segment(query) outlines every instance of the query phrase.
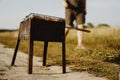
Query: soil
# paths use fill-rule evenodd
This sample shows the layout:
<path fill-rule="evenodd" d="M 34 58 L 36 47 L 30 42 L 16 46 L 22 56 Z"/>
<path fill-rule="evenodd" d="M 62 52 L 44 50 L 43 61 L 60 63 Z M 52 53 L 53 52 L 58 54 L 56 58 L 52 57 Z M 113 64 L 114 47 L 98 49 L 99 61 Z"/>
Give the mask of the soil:
<path fill-rule="evenodd" d="M 42 64 L 42 58 L 38 57 L 35 57 L 34 55 L 33 62 L 33 74 L 28 74 L 28 55 L 24 53 L 19 51 L 17 54 L 16 61 L 14 66 L 10 66 L 11 64 L 12 59 L 14 51 L 14 49 L 9 48 L 5 48 L 3 44 L 0 44 L 0 80 L 107 80 L 109 79 L 99 77 L 95 77 L 94 75 L 87 73 L 89 72 L 83 71 L 79 72 L 70 70 L 68 66 L 67 68 L 67 72 L 66 74 L 62 74 L 62 67 L 60 66 L 53 66 L 43 67 Z"/>

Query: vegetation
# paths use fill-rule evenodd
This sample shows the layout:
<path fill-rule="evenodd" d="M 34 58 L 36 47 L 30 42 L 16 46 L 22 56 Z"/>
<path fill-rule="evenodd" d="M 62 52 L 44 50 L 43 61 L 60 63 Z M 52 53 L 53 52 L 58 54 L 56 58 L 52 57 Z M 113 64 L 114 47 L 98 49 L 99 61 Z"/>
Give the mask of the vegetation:
<path fill-rule="evenodd" d="M 97 25 L 97 27 L 110 27 L 110 25 L 106 24 L 101 24 Z"/>
<path fill-rule="evenodd" d="M 87 26 L 85 27 L 90 28 L 94 28 L 94 25 L 91 23 L 87 23 Z"/>
<path fill-rule="evenodd" d="M 0 29 L 0 33 L 3 32 L 11 32 L 16 31 L 18 30 L 14 30 L 4 29 Z"/>
<path fill-rule="evenodd" d="M 69 35 L 67 36 L 66 43 L 66 48 L 67 66 L 70 66 L 71 69 L 77 71 L 88 71 L 88 72 L 100 77 L 105 77 L 111 80 L 118 80 L 118 76 L 120 69 L 120 35 L 119 37 L 120 32 L 120 28 L 112 28 L 104 27 L 100 28 L 90 28 L 91 32 L 92 33 L 84 33 L 83 43 L 87 49 L 83 50 L 76 49 L 77 40 L 76 31 L 72 30 L 71 30 Z M 47 64 L 50 65 L 61 65 L 61 58 L 62 48 L 61 50 L 62 44 L 60 43 L 50 42 L 48 48 L 48 55 Z M 18 31 L 13 31 L 15 32 L 1 32 L 0 35 L 0 43 L 2 43 L 6 45 L 6 47 L 10 47 L 14 48 L 16 43 Z M 34 55 L 42 57 L 43 51 L 43 42 L 41 42 L 35 41 L 34 44 L 35 44 L 34 49 Z M 27 49 L 28 45 L 28 41 L 21 41 L 19 49 L 20 50 L 26 53 L 28 53 Z"/>

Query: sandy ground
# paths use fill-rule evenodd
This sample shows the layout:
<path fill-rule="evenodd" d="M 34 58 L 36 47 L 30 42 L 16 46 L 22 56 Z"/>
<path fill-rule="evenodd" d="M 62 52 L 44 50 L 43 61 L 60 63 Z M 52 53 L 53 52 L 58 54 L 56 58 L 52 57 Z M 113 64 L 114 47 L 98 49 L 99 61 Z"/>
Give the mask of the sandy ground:
<path fill-rule="evenodd" d="M 15 49 L 6 48 L 5 49 L 3 44 L 0 44 L 0 80 L 109 80 L 105 78 L 95 77 L 94 75 L 90 74 L 87 72 L 86 71 L 80 72 L 71 71 L 68 66 L 67 68 L 67 72 L 66 74 L 62 74 L 62 67 L 60 66 L 56 66 L 42 67 L 42 59 L 38 57 L 34 57 L 33 62 L 33 74 L 29 75 L 27 72 L 28 72 L 28 55 L 25 54 L 21 52 L 18 52 L 17 55 L 15 66 L 12 67 L 10 66 L 14 50 Z"/>

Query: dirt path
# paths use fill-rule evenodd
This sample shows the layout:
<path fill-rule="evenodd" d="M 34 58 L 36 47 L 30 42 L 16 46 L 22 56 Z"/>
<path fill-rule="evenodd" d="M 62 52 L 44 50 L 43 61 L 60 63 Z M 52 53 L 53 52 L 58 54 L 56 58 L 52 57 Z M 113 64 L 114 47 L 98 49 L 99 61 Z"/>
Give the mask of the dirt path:
<path fill-rule="evenodd" d="M 27 62 L 28 58 L 28 55 L 21 53 L 23 52 L 18 52 L 18 54 L 16 60 L 15 66 L 12 67 L 10 66 L 14 50 L 15 49 L 5 48 L 4 49 L 4 45 L 0 44 L 0 80 L 106 80 L 108 79 L 96 77 L 92 75 L 87 73 L 88 72 L 75 72 L 68 69 L 70 68 L 67 68 L 67 72 L 66 74 L 62 74 L 62 70 L 61 66 L 56 66 L 44 67 L 40 66 L 42 65 L 42 60 L 38 57 L 34 57 L 33 64 L 34 68 L 33 66 L 33 74 L 30 75 L 26 73 L 29 71 L 27 71 L 28 61 Z"/>

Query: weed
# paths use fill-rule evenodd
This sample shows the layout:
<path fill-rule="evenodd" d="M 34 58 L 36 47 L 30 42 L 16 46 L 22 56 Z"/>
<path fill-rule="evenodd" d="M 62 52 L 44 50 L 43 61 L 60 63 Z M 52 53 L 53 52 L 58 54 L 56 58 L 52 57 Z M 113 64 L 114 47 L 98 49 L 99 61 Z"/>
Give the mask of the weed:
<path fill-rule="evenodd" d="M 120 32 L 120 28 L 92 28 L 91 31 L 91 33 L 84 33 L 83 42 L 83 43 L 87 49 L 85 50 L 80 50 L 76 49 L 77 42 L 77 38 L 76 34 L 77 34 L 75 30 L 72 30 L 66 39 L 66 51 L 67 65 L 70 65 L 72 70 L 81 71 L 87 71 L 96 75 L 96 76 L 105 77 L 111 80 L 117 80 L 119 71 L 120 71 L 120 50 L 120 35 L 119 37 Z M 47 63 L 49 65 L 55 65 L 53 64 L 61 65 L 62 49 L 62 45 L 61 43 L 49 42 L 48 48 Z M 17 38 L 16 34 L 19 32 L 14 31 L 12 32 L 1 32 L 0 35 L 0 42 L 4 44 L 8 47 L 10 47 L 14 48 L 16 43 Z M 44 42 L 36 41 L 34 43 L 34 55 L 42 57 L 43 56 L 43 52 Z M 21 41 L 20 44 L 19 50 L 24 51 L 22 52 L 28 53 L 28 41 Z"/>

